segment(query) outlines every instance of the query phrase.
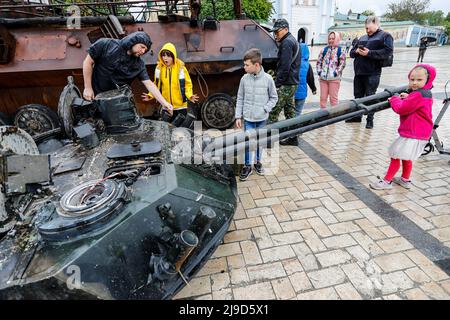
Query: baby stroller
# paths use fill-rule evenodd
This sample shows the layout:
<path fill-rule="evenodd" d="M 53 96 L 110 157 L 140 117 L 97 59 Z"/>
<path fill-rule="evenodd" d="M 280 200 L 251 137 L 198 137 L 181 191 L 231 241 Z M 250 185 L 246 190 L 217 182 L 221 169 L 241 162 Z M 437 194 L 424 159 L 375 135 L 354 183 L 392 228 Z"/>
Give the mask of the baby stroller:
<path fill-rule="evenodd" d="M 445 95 L 446 97 L 443 102 L 443 106 L 434 123 L 432 134 L 429 141 L 425 147 L 423 152 L 422 155 L 426 155 L 432 152 L 436 149 L 440 154 L 443 154 L 450 155 L 450 150 L 448 149 L 444 149 L 443 143 L 439 139 L 438 135 L 436 131 L 439 126 L 439 124 L 448 108 L 450 104 L 450 98 L 448 97 L 447 90 L 447 85 L 449 84 L 450 80 L 446 82 L 445 89 Z M 434 145 L 433 146 L 432 140 L 434 141 Z"/>

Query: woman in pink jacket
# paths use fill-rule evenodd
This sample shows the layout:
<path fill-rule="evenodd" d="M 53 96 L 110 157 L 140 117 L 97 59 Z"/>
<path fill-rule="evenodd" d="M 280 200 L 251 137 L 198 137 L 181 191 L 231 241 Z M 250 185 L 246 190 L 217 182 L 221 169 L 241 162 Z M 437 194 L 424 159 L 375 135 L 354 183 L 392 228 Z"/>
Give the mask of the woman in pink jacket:
<path fill-rule="evenodd" d="M 369 185 L 374 189 L 392 189 L 392 181 L 407 189 L 411 188 L 411 184 L 410 176 L 412 169 L 412 161 L 417 160 L 422 153 L 431 135 L 433 127 L 432 107 L 433 101 L 431 90 L 436 74 L 436 70 L 433 66 L 425 64 L 417 64 L 410 72 L 408 76 L 409 80 L 409 93 L 401 93 L 400 96 L 393 96 L 389 101 L 392 108 L 396 113 L 400 115 L 400 125 L 398 129 L 399 136 L 389 148 L 389 154 L 391 158 L 390 165 L 384 178 Z M 401 177 L 394 177 L 400 167 L 400 159 L 402 166 L 402 173 Z"/>
<path fill-rule="evenodd" d="M 330 101 L 331 106 L 337 105 L 339 101 L 338 97 L 342 74 L 346 61 L 346 55 L 345 48 L 340 47 L 339 44 L 341 40 L 340 34 L 337 32 L 331 31 L 328 36 L 328 46 L 325 47 L 320 51 L 316 65 L 316 68 L 320 83 L 320 107 L 326 109 L 328 97 Z"/>

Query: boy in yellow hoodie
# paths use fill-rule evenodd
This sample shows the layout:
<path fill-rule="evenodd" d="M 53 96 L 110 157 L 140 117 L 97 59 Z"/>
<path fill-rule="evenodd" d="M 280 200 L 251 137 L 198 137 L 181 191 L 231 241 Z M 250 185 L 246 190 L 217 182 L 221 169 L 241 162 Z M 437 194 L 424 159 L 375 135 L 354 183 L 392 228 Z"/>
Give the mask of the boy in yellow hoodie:
<path fill-rule="evenodd" d="M 198 95 L 193 94 L 192 86 L 192 82 L 183 61 L 177 58 L 176 47 L 171 43 L 166 43 L 159 52 L 158 57 L 158 62 L 155 71 L 154 82 L 160 91 L 162 95 L 173 107 L 173 113 L 169 120 L 172 121 L 180 113 L 187 115 L 187 100 L 196 103 L 199 99 Z M 154 97 L 149 93 L 143 93 L 142 98 L 145 102 L 150 100 Z"/>

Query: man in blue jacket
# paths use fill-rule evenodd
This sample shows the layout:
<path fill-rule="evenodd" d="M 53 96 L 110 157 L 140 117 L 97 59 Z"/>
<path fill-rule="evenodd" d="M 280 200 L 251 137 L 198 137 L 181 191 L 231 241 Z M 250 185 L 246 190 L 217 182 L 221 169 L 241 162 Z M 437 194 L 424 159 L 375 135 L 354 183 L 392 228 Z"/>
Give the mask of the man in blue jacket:
<path fill-rule="evenodd" d="M 354 98 L 360 98 L 375 94 L 379 85 L 383 63 L 383 61 L 388 59 L 393 53 L 393 37 L 388 33 L 384 31 L 380 28 L 380 21 L 378 17 L 370 16 L 365 21 L 366 34 L 353 43 L 353 47 L 350 51 L 350 57 L 354 59 L 354 70 L 355 74 L 354 81 Z M 366 129 L 373 129 L 374 112 L 372 112 L 367 115 Z M 362 117 L 355 117 L 345 122 L 361 122 Z"/>
<path fill-rule="evenodd" d="M 300 43 L 301 60 L 301 64 L 299 70 L 299 84 L 297 90 L 295 94 L 295 113 L 296 117 L 301 115 L 308 92 L 308 85 L 315 96 L 317 89 L 315 85 L 314 74 L 311 66 L 309 62 L 310 53 L 308 47 L 305 43 Z"/>

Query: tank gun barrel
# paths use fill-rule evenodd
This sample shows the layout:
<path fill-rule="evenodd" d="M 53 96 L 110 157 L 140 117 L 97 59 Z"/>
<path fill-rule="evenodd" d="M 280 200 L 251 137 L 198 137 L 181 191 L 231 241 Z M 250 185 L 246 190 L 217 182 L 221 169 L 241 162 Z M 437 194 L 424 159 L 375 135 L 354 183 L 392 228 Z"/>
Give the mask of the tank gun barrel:
<path fill-rule="evenodd" d="M 348 115 L 343 120 L 354 117 L 349 113 L 356 112 L 355 115 L 361 115 L 370 112 L 377 112 L 389 108 L 389 102 L 386 100 L 396 94 L 407 91 L 408 87 L 406 86 L 390 89 L 386 89 L 382 92 L 373 95 L 360 98 L 341 103 L 339 105 L 303 115 L 301 116 L 270 124 L 264 128 L 268 130 L 277 129 L 282 132 L 294 129 L 292 128 L 302 127 L 316 122 L 320 122 L 343 115 Z"/>
<path fill-rule="evenodd" d="M 386 89 L 382 92 L 362 98 L 350 100 L 333 107 L 319 110 L 297 117 L 270 124 L 262 128 L 248 132 L 240 132 L 216 138 L 211 143 L 205 150 L 207 157 L 211 155 L 214 160 L 221 160 L 228 156 L 232 156 L 242 152 L 249 147 L 250 143 L 257 143 L 261 146 L 269 146 L 277 141 L 332 124 L 371 112 L 376 112 L 381 111 L 390 107 L 388 98 L 400 93 L 407 91 L 408 86 L 403 86 L 392 89 Z"/>

